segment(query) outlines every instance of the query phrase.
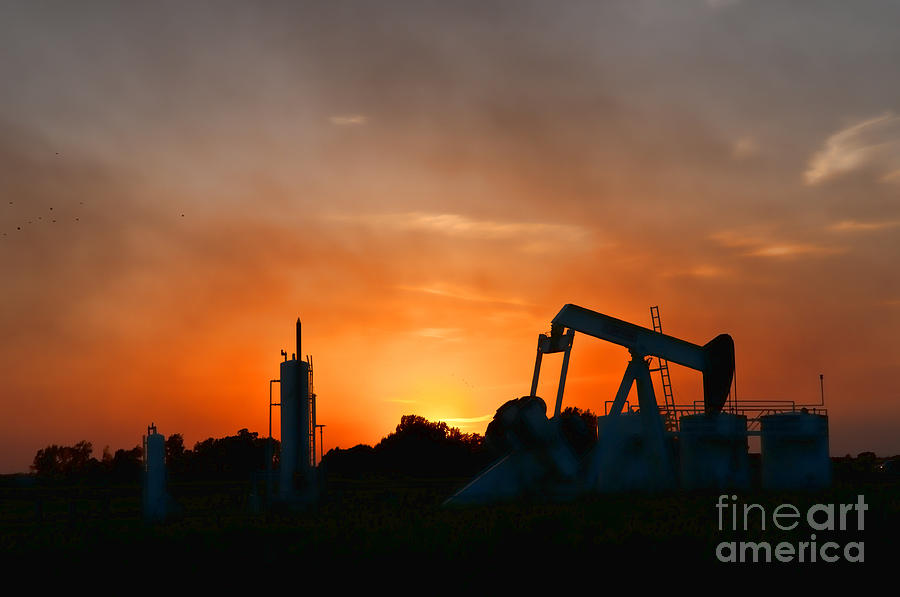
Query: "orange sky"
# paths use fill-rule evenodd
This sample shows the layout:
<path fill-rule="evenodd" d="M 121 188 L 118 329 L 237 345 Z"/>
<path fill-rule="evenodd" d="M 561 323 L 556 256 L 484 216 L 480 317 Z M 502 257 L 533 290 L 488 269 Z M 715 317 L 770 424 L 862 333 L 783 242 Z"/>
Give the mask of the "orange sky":
<path fill-rule="evenodd" d="M 424 7 L 416 2 L 270 5 L 265 11 L 237 4 L 158 5 L 126 10 L 98 5 L 5 7 L 0 29 L 8 49 L 0 58 L 0 276 L 0 472 L 25 471 L 39 447 L 88 439 L 96 449 L 135 446 L 152 420 L 163 434 L 183 432 L 187 444 L 246 428 L 266 433 L 268 380 L 278 375 L 279 350 L 292 351 L 294 319 L 304 320 L 304 351 L 312 354 L 326 448 L 376 442 L 410 412 L 480 433 L 499 404 L 528 392 L 537 336 L 566 302 L 648 326 L 650 305 L 660 305 L 665 332 L 700 344 L 725 331 L 735 339 L 739 398 L 818 400 L 818 374 L 825 373 L 832 453 L 900 453 L 900 282 L 900 111 L 895 6 L 822 2 L 814 11 L 755 2 L 698 0 L 694 3 L 649 2 L 543 4 L 496 2 Z M 575 341 L 565 403 L 600 410 L 613 395 L 629 358 L 627 350 L 579 335 Z M 672 366 L 677 400 L 700 398 L 700 374 Z M 541 393 L 552 402 L 560 359 L 547 357 Z"/>

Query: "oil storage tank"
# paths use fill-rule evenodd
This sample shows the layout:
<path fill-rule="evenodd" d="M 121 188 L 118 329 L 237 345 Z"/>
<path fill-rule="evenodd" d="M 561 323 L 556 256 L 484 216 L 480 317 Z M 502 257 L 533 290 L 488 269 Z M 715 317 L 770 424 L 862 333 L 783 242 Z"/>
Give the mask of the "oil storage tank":
<path fill-rule="evenodd" d="M 152 424 L 148 428 L 148 433 L 143 438 L 143 469 L 142 508 L 145 519 L 149 521 L 158 521 L 164 519 L 167 513 L 168 497 L 166 489 L 165 436 L 157 432 L 156 426 Z"/>
<path fill-rule="evenodd" d="M 828 440 L 828 419 L 826 415 L 801 411 L 795 411 L 770 415 L 761 417 L 761 437 L 762 483 L 765 489 L 818 489 L 831 485 L 831 465 Z"/>
<path fill-rule="evenodd" d="M 673 449 L 667 434 L 661 436 L 655 424 L 659 422 L 637 412 L 628 412 L 617 415 L 598 416 L 598 443 L 589 457 L 596 459 L 595 464 L 598 475 L 597 491 L 603 492 L 638 491 L 652 491 L 672 489 L 676 484 L 676 472 L 674 468 Z"/>
<path fill-rule="evenodd" d="M 750 483 L 746 416 L 721 412 L 716 414 L 700 414 L 683 416 L 680 420 L 679 449 L 681 486 L 686 489 L 714 489 L 733 488 L 740 489 L 749 487 Z"/>

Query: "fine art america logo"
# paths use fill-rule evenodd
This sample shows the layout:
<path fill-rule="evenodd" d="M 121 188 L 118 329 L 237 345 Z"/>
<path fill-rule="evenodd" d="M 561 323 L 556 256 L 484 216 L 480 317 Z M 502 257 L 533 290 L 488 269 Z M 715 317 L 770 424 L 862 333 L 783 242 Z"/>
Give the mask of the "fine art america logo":
<path fill-rule="evenodd" d="M 856 504 L 813 504 L 804 513 L 792 504 L 780 504 L 768 513 L 762 504 L 739 504 L 737 496 L 720 495 L 716 507 L 718 514 L 718 531 L 723 532 L 784 532 L 809 530 L 808 540 L 794 542 L 784 541 L 773 543 L 766 541 L 721 541 L 716 548 L 717 559 L 722 562 L 795 562 L 802 563 L 829 562 L 864 562 L 864 543 L 860 541 L 841 542 L 817 540 L 816 532 L 864 531 L 864 516 L 868 508 L 863 495 L 858 495 Z"/>

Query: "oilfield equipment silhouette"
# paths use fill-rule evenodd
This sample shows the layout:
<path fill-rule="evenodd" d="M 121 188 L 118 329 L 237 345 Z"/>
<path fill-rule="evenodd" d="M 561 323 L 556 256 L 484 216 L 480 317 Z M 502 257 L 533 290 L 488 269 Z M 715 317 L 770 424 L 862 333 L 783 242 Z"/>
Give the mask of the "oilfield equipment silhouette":
<path fill-rule="evenodd" d="M 526 496 L 561 500 L 596 492 L 713 489 L 746 489 L 752 484 L 748 437 L 760 437 L 761 484 L 764 489 L 819 489 L 831 484 L 827 412 L 824 408 L 824 381 L 820 374 L 821 403 L 800 405 L 793 401 L 738 401 L 732 389 L 735 370 L 734 342 L 729 334 L 720 334 L 702 346 L 663 333 L 658 306 L 650 308 L 652 329 L 636 325 L 569 303 L 552 319 L 550 333 L 539 334 L 530 394 L 501 405 L 488 428 L 486 438 L 505 448 L 502 456 L 446 501 L 445 505 L 483 504 Z M 301 359 L 301 321 L 296 319 L 296 351 L 290 358 L 281 350 L 280 377 L 269 381 L 269 430 L 265 472 L 267 504 L 306 505 L 319 498 L 319 469 L 315 450 L 321 447 L 323 425 L 317 423 L 312 358 Z M 631 356 L 614 399 L 606 402 L 605 415 L 597 417 L 597 441 L 586 453 L 578 454 L 566 430 L 573 417 L 563 417 L 562 405 L 569 362 L 576 332 L 626 347 Z M 152 425 L 144 441 L 144 516 L 154 521 L 165 516 L 165 439 Z M 689 404 L 676 404 L 669 374 L 669 362 L 701 372 L 704 398 Z M 547 405 L 536 393 L 544 354 L 564 353 L 553 414 L 547 417 Z M 280 407 L 281 452 L 275 472 L 272 433 L 272 407 Z M 659 404 L 650 373 L 659 373 L 664 398 Z M 628 403 L 629 392 L 636 384 L 637 406 Z M 273 402 L 272 385 L 280 386 L 280 402 Z"/>
<path fill-rule="evenodd" d="M 722 334 L 701 346 L 662 333 L 658 307 L 651 307 L 652 330 L 574 305 L 566 304 L 552 321 L 550 334 L 540 334 L 530 394 L 500 406 L 491 424 L 510 451 L 444 503 L 450 505 L 486 503 L 526 495 L 563 499 L 590 492 L 746 488 L 751 484 L 748 436 L 761 436 L 762 486 L 771 489 L 817 489 L 831 484 L 827 418 L 822 404 L 798 405 L 793 402 L 742 403 L 729 397 L 735 369 L 734 344 L 730 335 Z M 568 365 L 576 331 L 626 347 L 632 356 L 615 397 L 604 416 L 597 417 L 597 445 L 579 458 L 564 432 L 561 410 Z M 703 377 L 703 400 L 683 407 L 675 404 L 668 368 L 669 361 L 700 371 Z M 536 395 L 543 354 L 563 352 L 563 360 L 553 416 L 548 418 L 544 401 Z M 658 405 L 650 373 L 660 372 L 665 403 Z M 638 402 L 636 409 L 626 402 L 630 391 L 636 383 Z"/>
<path fill-rule="evenodd" d="M 149 522 L 156 522 L 164 520 L 173 510 L 172 501 L 166 490 L 165 436 L 158 432 L 155 424 L 148 425 L 147 434 L 143 438 L 143 473 L 142 496 L 142 509 L 145 520 Z"/>
<path fill-rule="evenodd" d="M 301 322 L 299 317 L 296 322 L 296 353 L 288 360 L 285 351 L 281 353 L 284 359 L 280 366 L 280 379 L 270 380 L 269 407 L 269 427 L 267 464 L 270 473 L 273 462 L 271 448 L 273 444 L 271 431 L 273 406 L 279 406 L 281 418 L 281 448 L 278 479 L 278 500 L 288 503 L 308 503 L 315 500 L 318 493 L 316 469 L 316 429 L 322 430 L 324 426 L 316 424 L 316 395 L 313 390 L 313 369 L 311 356 L 301 361 Z M 276 382 L 280 387 L 280 403 L 272 403 L 272 386 Z M 267 474 L 267 495 L 271 496 L 272 475 Z"/>
<path fill-rule="evenodd" d="M 296 322 L 296 351 L 289 360 L 285 351 L 281 349 L 280 377 L 269 381 L 268 415 L 269 419 L 265 469 L 266 505 L 279 504 L 291 506 L 305 506 L 316 501 L 319 494 L 316 429 L 320 437 L 318 445 L 321 449 L 324 424 L 316 424 L 316 395 L 314 391 L 312 358 L 308 354 L 305 361 L 300 359 L 302 345 L 301 322 L 299 317 Z M 151 425 L 144 439 L 143 513 L 147 521 L 161 521 L 170 513 L 174 505 L 166 492 L 165 437 L 157 432 L 156 425 Z M 275 455 L 272 434 L 272 407 L 279 407 L 281 436 L 278 469 L 274 470 Z M 280 402 L 273 402 L 272 386 L 277 383 L 280 388 Z M 255 481 L 251 490 L 251 504 L 258 501 Z M 277 492 L 272 488 L 277 482 Z"/>

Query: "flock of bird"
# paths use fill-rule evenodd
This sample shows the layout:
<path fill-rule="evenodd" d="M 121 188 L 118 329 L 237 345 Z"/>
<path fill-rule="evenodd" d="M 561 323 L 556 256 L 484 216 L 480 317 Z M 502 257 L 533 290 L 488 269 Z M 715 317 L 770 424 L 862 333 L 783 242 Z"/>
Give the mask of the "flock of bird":
<path fill-rule="evenodd" d="M 28 226 L 33 226 L 43 224 L 54 224 L 66 222 L 80 222 L 80 216 L 61 216 L 59 211 L 55 211 L 53 207 L 49 207 L 45 213 L 24 221 L 20 221 L 15 227 L 15 231 L 13 231 L 11 226 L 7 229 L 2 231 L 2 237 L 7 237 L 12 234 L 26 230 Z M 6 208 L 14 209 L 16 205 L 14 201 L 9 200 Z M 79 201 L 78 206 L 84 206 L 84 201 Z M 180 217 L 184 218 L 185 214 L 181 212 Z M 56 152 L 56 156 L 60 156 L 60 152 Z"/>
<path fill-rule="evenodd" d="M 10 233 L 21 232 L 29 226 L 33 226 L 43 224 L 54 224 L 66 222 L 80 222 L 80 216 L 71 217 L 71 216 L 66 217 L 60 216 L 58 210 L 56 213 L 53 207 L 49 207 L 46 213 L 46 217 L 42 214 L 25 221 L 21 221 L 15 227 L 15 232 L 11 227 L 7 230 L 2 230 L 2 237 L 8 237 Z M 15 208 L 14 201 L 8 201 L 8 208 Z M 85 202 L 79 202 L 78 206 L 83 206 Z M 185 214 L 181 212 L 180 217 L 184 218 Z"/>
<path fill-rule="evenodd" d="M 48 223 L 53 224 L 64 221 L 58 212 L 54 213 L 54 207 L 49 207 L 47 211 L 46 216 L 40 215 L 27 220 L 16 225 L 15 230 L 20 232 L 28 226 Z M 65 221 L 69 221 L 80 222 L 80 217 L 76 215 L 73 219 L 65 218 Z M 8 203 L 8 208 L 15 208 L 15 202 L 10 200 Z M 7 237 L 11 231 L 11 227 L 9 231 L 5 230 L 1 233 L 3 237 Z M 84 205 L 84 202 L 79 202 L 80 207 Z"/>

